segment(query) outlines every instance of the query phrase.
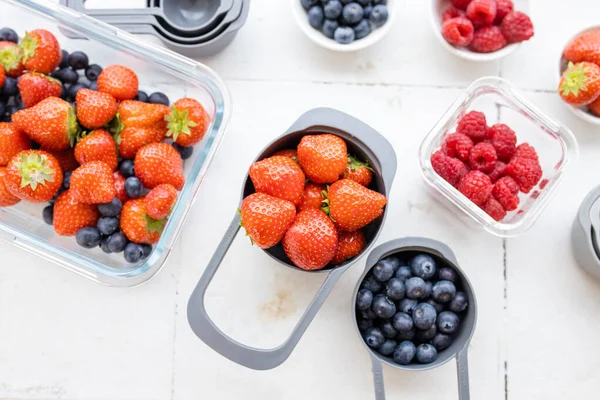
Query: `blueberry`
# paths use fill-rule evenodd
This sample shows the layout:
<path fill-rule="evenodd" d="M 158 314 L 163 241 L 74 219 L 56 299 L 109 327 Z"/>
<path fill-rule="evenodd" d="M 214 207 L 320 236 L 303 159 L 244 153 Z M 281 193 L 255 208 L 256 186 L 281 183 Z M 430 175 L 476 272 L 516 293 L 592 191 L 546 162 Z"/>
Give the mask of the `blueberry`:
<path fill-rule="evenodd" d="M 452 282 L 443 280 L 438 282 L 433 286 L 432 297 L 436 302 L 442 303 L 446 303 L 450 301 L 454 297 L 456 293 L 456 287 Z"/>
<path fill-rule="evenodd" d="M 318 0 L 300 0 L 301 3 L 303 7 L 307 10 L 311 9 L 310 8 L 318 3 Z"/>
<path fill-rule="evenodd" d="M 79 76 L 77 72 L 71 68 L 67 68 L 63 69 L 60 69 L 53 72 L 52 72 L 51 76 L 56 79 L 60 81 L 64 84 L 73 84 L 77 82 L 79 78 Z"/>
<path fill-rule="evenodd" d="M 435 347 L 429 344 L 422 344 L 417 347 L 416 352 L 416 357 L 418 362 L 422 364 L 428 364 L 434 362 L 437 358 L 437 351 Z"/>
<path fill-rule="evenodd" d="M 324 14 L 323 10 L 324 9 L 319 6 L 314 6 L 309 9 L 308 13 L 308 17 L 309 23 L 312 27 L 316 29 L 320 29 L 323 23 L 324 19 Z"/>
<path fill-rule="evenodd" d="M 406 313 L 410 315 L 412 314 L 418 303 L 417 300 L 410 299 L 408 298 L 404 298 L 399 302 L 398 307 L 400 311 Z"/>
<path fill-rule="evenodd" d="M 374 313 L 380 318 L 391 318 L 396 312 L 396 305 L 383 294 L 379 294 L 374 297 L 373 302 L 371 308 Z"/>
<path fill-rule="evenodd" d="M 370 5 L 371 1 L 372 0 L 354 0 L 362 6 L 364 7 Z"/>
<path fill-rule="evenodd" d="M 416 347 L 412 342 L 408 341 L 403 341 L 405 342 L 400 343 L 396 349 L 393 354 L 393 360 L 397 363 L 401 365 L 407 365 L 411 363 L 415 356 L 416 352 Z"/>
<path fill-rule="evenodd" d="M 68 51 L 64 50 L 61 50 L 62 55 L 61 56 L 61 61 L 59 65 L 59 69 L 63 69 L 68 67 L 69 66 L 68 61 L 69 54 Z"/>
<path fill-rule="evenodd" d="M 135 100 L 143 102 L 147 102 L 148 100 L 148 95 L 143 91 L 138 91 L 138 92 L 134 99 Z"/>
<path fill-rule="evenodd" d="M 171 105 L 170 104 L 170 100 L 169 99 L 164 93 L 160 92 L 154 92 L 149 96 L 148 101 L 149 103 L 156 104 L 161 104 L 167 106 Z"/>
<path fill-rule="evenodd" d="M 341 44 L 348 44 L 352 42 L 354 40 L 355 36 L 354 30 L 350 27 L 347 27 L 341 26 L 336 29 L 334 33 L 334 37 L 335 41 Z"/>
<path fill-rule="evenodd" d="M 361 285 L 361 287 L 362 287 L 369 290 L 374 293 L 378 293 L 379 292 L 383 289 L 383 285 L 374 278 L 374 276 L 369 274 L 363 281 Z"/>
<path fill-rule="evenodd" d="M 426 303 L 419 303 L 415 309 L 412 315 L 413 320 L 416 327 L 422 330 L 428 330 L 436 323 L 437 313 L 434 307 Z"/>
<path fill-rule="evenodd" d="M 379 353 L 385 356 L 389 356 L 393 354 L 398 344 L 395 340 L 389 339 L 388 339 L 384 341 L 384 342 L 377 350 Z"/>
<path fill-rule="evenodd" d="M 357 323 L 360 332 L 363 332 L 373 326 L 373 320 L 359 319 Z"/>
<path fill-rule="evenodd" d="M 405 282 L 406 290 L 406 296 L 413 299 L 419 299 L 422 295 L 424 293 L 426 284 L 424 280 L 419 277 L 413 277 L 409 279 Z"/>
<path fill-rule="evenodd" d="M 430 305 L 435 309 L 437 314 L 441 313 L 444 309 L 444 307 L 443 305 L 438 303 L 432 299 L 429 299 L 424 302 Z"/>
<path fill-rule="evenodd" d="M 85 227 L 76 232 L 76 242 L 81 246 L 85 248 L 93 248 L 99 245 L 102 239 L 100 232 L 94 227 Z"/>
<path fill-rule="evenodd" d="M 143 256 L 143 249 L 141 245 L 136 243 L 128 243 L 125 248 L 124 253 L 124 257 L 127 262 L 131 263 L 135 263 L 141 260 Z"/>
<path fill-rule="evenodd" d="M 91 81 L 89 85 L 89 89 L 92 90 L 96 91 L 98 90 L 97 81 Z"/>
<path fill-rule="evenodd" d="M 97 223 L 97 228 L 101 234 L 106 235 L 111 235 L 118 229 L 119 225 L 119 219 L 115 217 L 101 217 Z"/>
<path fill-rule="evenodd" d="M 6 109 L 7 105 L 0 101 L 0 121 L 2 120 L 5 115 L 6 111 Z"/>
<path fill-rule="evenodd" d="M 134 164 L 133 160 L 130 160 L 126 159 L 121 162 L 119 166 L 119 170 L 121 174 L 122 174 L 124 178 L 128 178 L 134 176 L 135 174 L 134 168 Z"/>
<path fill-rule="evenodd" d="M 71 99 L 75 100 L 77 92 L 82 89 L 86 88 L 86 89 L 90 87 L 87 84 L 80 82 L 73 84 L 68 87 L 68 94 Z"/>
<path fill-rule="evenodd" d="M 450 302 L 448 308 L 452 311 L 456 313 L 459 313 L 467 309 L 468 303 L 468 299 L 465 293 L 463 292 L 457 292 Z"/>
<path fill-rule="evenodd" d="M 108 239 L 103 239 L 100 243 L 99 247 L 100 247 L 103 252 L 108 254 L 112 252 L 111 251 L 108 245 Z"/>
<path fill-rule="evenodd" d="M 360 289 L 357 294 L 356 301 L 356 308 L 359 310 L 365 310 L 371 307 L 373 300 L 373 294 L 370 290 L 366 289 Z"/>
<path fill-rule="evenodd" d="M 126 193 L 129 198 L 134 199 L 139 198 L 142 194 L 143 186 L 137 177 L 131 176 L 125 180 L 124 188 Z"/>
<path fill-rule="evenodd" d="M 107 245 L 111 252 L 115 253 L 119 253 L 123 251 L 128 243 L 128 240 L 125 235 L 121 232 L 117 232 L 110 236 L 107 240 Z"/>
<path fill-rule="evenodd" d="M 412 277 L 412 273 L 410 267 L 406 266 L 400 266 L 396 272 L 395 275 L 396 278 L 405 281 L 411 278 Z"/>
<path fill-rule="evenodd" d="M 64 173 L 63 177 L 63 181 L 62 186 L 63 188 L 68 190 L 70 187 L 70 181 L 72 173 L 72 171 L 67 171 L 69 172 Z"/>
<path fill-rule="evenodd" d="M 360 311 L 359 316 L 363 319 L 369 320 L 373 320 L 377 318 L 377 316 L 370 307 L 369 309 Z"/>
<path fill-rule="evenodd" d="M 23 107 L 19 105 L 10 105 L 6 107 L 6 115 L 10 117 L 9 121 L 12 120 L 12 115 L 22 109 L 23 109 Z"/>
<path fill-rule="evenodd" d="M 368 5 L 363 8 L 363 18 L 368 20 L 373 9 L 373 7 L 372 5 Z"/>
<path fill-rule="evenodd" d="M 96 64 L 90 64 L 85 70 L 85 74 L 86 78 L 90 81 L 96 81 L 102 71 L 102 67 Z"/>
<path fill-rule="evenodd" d="M 395 271 L 393 265 L 390 261 L 383 259 L 378 262 L 372 269 L 373 274 L 376 279 L 381 282 L 386 282 L 390 280 L 394 275 Z"/>
<path fill-rule="evenodd" d="M 80 51 L 75 51 L 69 55 L 68 60 L 69 64 L 73 69 L 78 70 L 87 68 L 89 63 L 88 56 L 84 53 Z"/>
<path fill-rule="evenodd" d="M 335 38 L 334 37 L 334 33 L 335 31 L 339 26 L 338 22 L 334 20 L 330 20 L 326 19 L 323 24 L 322 31 L 323 34 L 327 37 L 331 39 Z"/>
<path fill-rule="evenodd" d="M 394 338 L 398 333 L 398 332 L 394 327 L 392 323 L 389 319 L 386 319 L 379 323 L 378 327 L 379 327 L 385 337 L 390 338 Z"/>
<path fill-rule="evenodd" d="M 434 323 L 429 329 L 425 330 L 418 330 L 416 336 L 417 336 L 417 340 L 422 343 L 425 343 L 429 341 L 435 337 L 437 333 L 437 327 Z"/>
<path fill-rule="evenodd" d="M 452 340 L 451 336 L 442 333 L 438 333 L 432 340 L 432 343 L 435 348 L 439 351 L 441 351 L 446 349 L 451 345 L 452 341 Z"/>
<path fill-rule="evenodd" d="M 411 270 L 413 275 L 421 278 L 425 280 L 432 278 L 436 271 L 436 265 L 435 260 L 430 256 L 425 254 L 422 254 L 415 256 L 411 263 Z"/>
<path fill-rule="evenodd" d="M 18 43 L 19 39 L 18 35 L 17 34 L 13 29 L 9 28 L 3 28 L 1 29 L 0 30 L 0 41 L 7 41 L 15 43 Z"/>
<path fill-rule="evenodd" d="M 64 100 L 68 100 L 69 96 L 68 94 L 68 90 L 65 85 L 62 85 L 60 98 Z"/>
<path fill-rule="evenodd" d="M 410 330 L 413 328 L 414 324 L 413 320 L 409 314 L 403 312 L 399 312 L 394 315 L 392 320 L 392 324 L 395 329 L 400 332 L 405 332 Z"/>
<path fill-rule="evenodd" d="M 378 5 L 374 6 L 372 11 L 371 11 L 369 19 L 372 24 L 378 27 L 383 25 L 387 22 L 389 15 L 387 7 L 384 5 Z"/>
<path fill-rule="evenodd" d="M 119 198 L 115 197 L 111 202 L 98 205 L 98 209 L 100 214 L 106 217 L 117 217 L 121 213 L 122 207 L 122 203 Z"/>
<path fill-rule="evenodd" d="M 451 268 L 447 267 L 444 267 L 439 270 L 438 274 L 439 280 L 446 280 L 455 283 L 457 279 L 457 274 L 455 270 Z"/>
<path fill-rule="evenodd" d="M 173 143 L 173 147 L 178 151 L 180 155 L 183 160 L 190 158 L 193 153 L 193 147 L 191 146 L 182 146 L 176 143 Z"/>
<path fill-rule="evenodd" d="M 355 31 L 355 39 L 358 40 L 363 38 L 367 36 L 371 33 L 371 25 L 368 20 L 364 19 L 362 19 L 357 25 L 353 27 L 354 33 Z"/>
<path fill-rule="evenodd" d="M 390 299 L 395 300 L 400 300 L 404 297 L 405 293 L 405 283 L 401 280 L 396 278 L 392 278 L 388 282 L 386 286 L 386 294 Z"/>
<path fill-rule="evenodd" d="M 340 0 L 342 4 L 347 4 L 353 1 L 354 0 Z"/>
<path fill-rule="evenodd" d="M 363 17 L 364 12 L 363 7 L 359 4 L 355 2 L 352 2 L 345 5 L 343 9 L 342 13 L 344 20 L 348 22 L 348 24 L 355 24 L 359 22 Z"/>
<path fill-rule="evenodd" d="M 396 338 L 399 341 L 409 340 L 412 341 L 415 337 L 417 332 L 415 328 L 413 326 L 413 328 L 405 332 L 399 332 Z"/>
<path fill-rule="evenodd" d="M 145 259 L 149 257 L 152 251 L 152 245 L 146 244 L 142 244 L 143 255 L 143 259 Z"/>
<path fill-rule="evenodd" d="M 367 329 L 364 333 L 364 339 L 368 346 L 373 348 L 377 348 L 383 344 L 385 340 L 384 334 L 379 330 L 381 329 L 374 327 Z"/>
<path fill-rule="evenodd" d="M 386 0 L 372 0 L 373 5 L 387 5 L 388 1 Z"/>
<path fill-rule="evenodd" d="M 430 281 L 426 281 L 425 284 L 425 289 L 421 297 L 421 299 L 425 300 L 431 297 L 433 288 L 433 283 Z"/>
<path fill-rule="evenodd" d="M 455 313 L 448 311 L 444 311 L 438 315 L 437 322 L 438 330 L 443 333 L 448 334 L 452 334 L 457 331 L 460 324 L 460 321 L 458 317 Z"/>
<path fill-rule="evenodd" d="M 46 224 L 51 225 L 53 224 L 53 211 L 54 213 L 53 205 L 48 205 L 50 206 L 46 206 L 43 210 L 43 219 Z"/>
<path fill-rule="evenodd" d="M 327 3 L 324 7 L 324 12 L 325 18 L 327 18 L 333 20 L 337 19 L 342 13 L 343 6 L 341 2 L 337 0 L 332 0 Z"/>
<path fill-rule="evenodd" d="M 19 90 L 17 84 L 18 84 L 17 79 L 10 77 L 6 76 L 4 84 L 1 88 L 0 93 L 3 97 L 7 98 L 19 94 Z"/>
<path fill-rule="evenodd" d="M 394 271 L 397 271 L 401 264 L 401 263 L 400 259 L 396 256 L 389 256 L 384 259 L 391 263 L 394 269 Z"/>

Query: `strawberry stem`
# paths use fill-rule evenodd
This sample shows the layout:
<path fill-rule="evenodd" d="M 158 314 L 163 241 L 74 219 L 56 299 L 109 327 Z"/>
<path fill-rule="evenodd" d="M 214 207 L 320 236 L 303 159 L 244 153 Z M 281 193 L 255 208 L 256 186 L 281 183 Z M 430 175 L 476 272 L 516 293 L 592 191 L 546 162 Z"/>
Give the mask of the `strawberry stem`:
<path fill-rule="evenodd" d="M 361 161 L 357 158 L 351 155 L 348 156 L 348 161 L 347 166 L 352 170 L 356 170 L 360 168 L 366 168 L 372 171 L 374 170 L 369 166 L 368 162 L 363 162 Z"/>
<path fill-rule="evenodd" d="M 75 143 L 76 143 L 81 132 L 81 129 L 77 121 L 77 117 L 74 108 L 69 103 L 68 115 L 67 119 L 68 129 L 68 134 L 70 146 L 74 147 Z"/>
<path fill-rule="evenodd" d="M 35 51 L 37 48 L 37 39 L 33 37 L 27 31 L 25 35 L 21 41 L 20 45 L 19 45 L 22 51 L 23 63 L 25 63 L 29 59 L 35 55 Z"/>
<path fill-rule="evenodd" d="M 564 72 L 563 77 L 563 83 L 560 88 L 561 93 L 565 96 L 572 94 L 576 97 L 579 95 L 579 91 L 587 91 L 587 83 L 589 79 L 587 75 L 587 71 L 586 67 L 582 64 L 578 64 L 576 65 L 569 61 L 568 69 Z"/>
<path fill-rule="evenodd" d="M 164 228 L 166 223 L 166 219 L 162 219 L 158 220 L 154 219 L 148 215 L 145 215 L 146 222 L 146 226 L 149 232 L 152 233 L 157 233 L 162 234 Z"/>
<path fill-rule="evenodd" d="M 184 134 L 189 135 L 191 134 L 190 128 L 197 126 L 197 123 L 188 119 L 189 110 L 184 110 L 180 112 L 176 107 L 172 107 L 171 113 L 165 116 L 165 120 L 167 121 L 167 126 L 168 130 L 166 134 L 167 138 L 172 136 L 174 141 L 176 141 L 180 134 Z"/>
<path fill-rule="evenodd" d="M 6 46 L 0 50 L 0 65 L 2 65 L 7 72 L 12 70 L 18 67 L 20 62 L 22 58 L 22 54 L 19 48 L 15 46 Z"/>
<path fill-rule="evenodd" d="M 121 114 L 117 113 L 114 118 L 110 121 L 105 126 L 108 131 L 112 133 L 115 143 L 120 144 L 121 142 L 120 132 L 125 128 L 124 124 L 121 122 L 120 115 Z"/>
<path fill-rule="evenodd" d="M 35 153 L 27 154 L 21 154 L 20 159 L 16 164 L 19 170 L 19 174 L 21 175 L 21 189 L 29 185 L 34 192 L 38 185 L 45 185 L 46 182 L 53 182 L 54 180 L 55 171 L 46 165 L 48 160 L 46 155 Z"/>

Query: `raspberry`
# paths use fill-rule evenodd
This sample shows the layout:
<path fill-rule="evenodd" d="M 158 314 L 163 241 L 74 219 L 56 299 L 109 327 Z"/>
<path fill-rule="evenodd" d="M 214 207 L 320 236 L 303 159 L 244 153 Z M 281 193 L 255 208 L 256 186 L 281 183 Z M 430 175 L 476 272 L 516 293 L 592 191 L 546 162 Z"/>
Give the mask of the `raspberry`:
<path fill-rule="evenodd" d="M 467 18 L 472 22 L 475 27 L 481 27 L 491 25 L 494 21 L 496 17 L 497 11 L 496 0 L 473 0 L 468 6 L 466 12 Z"/>
<path fill-rule="evenodd" d="M 505 17 L 508 14 L 513 11 L 514 7 L 513 1 L 511 0 L 496 0 L 497 10 L 496 17 L 494 21 L 494 24 L 499 25 Z"/>
<path fill-rule="evenodd" d="M 494 166 L 491 172 L 487 173 L 490 178 L 492 182 L 496 182 L 499 179 L 505 175 L 506 164 L 505 163 L 501 161 L 497 161 Z"/>
<path fill-rule="evenodd" d="M 539 159 L 536 151 L 534 147 L 525 142 L 516 147 L 516 149 L 513 156 L 515 158 L 521 158 L 530 159 L 534 160 L 539 161 Z"/>
<path fill-rule="evenodd" d="M 515 152 L 517 139 L 515 132 L 506 125 L 498 123 L 489 128 L 488 134 L 491 138 L 491 143 L 496 150 L 499 159 L 505 161 L 509 161 Z"/>
<path fill-rule="evenodd" d="M 472 0 L 451 0 L 451 2 L 454 6 L 455 7 L 459 9 L 464 10 L 468 7 L 469 3 L 471 3 Z"/>
<path fill-rule="evenodd" d="M 540 180 L 543 173 L 539 162 L 536 160 L 518 157 L 514 157 L 507 166 L 506 173 L 512 177 L 519 185 L 521 192 L 528 193 Z"/>
<path fill-rule="evenodd" d="M 599 117 L 600 117 L 600 96 L 599 98 L 590 104 L 588 106 L 589 111 Z"/>
<path fill-rule="evenodd" d="M 490 196 L 493 188 L 493 185 L 489 177 L 480 171 L 469 171 L 461 180 L 458 186 L 459 191 L 477 205 L 480 206 L 486 203 Z"/>
<path fill-rule="evenodd" d="M 486 26 L 475 31 L 474 38 L 469 47 L 472 51 L 480 53 L 488 53 L 495 52 L 507 46 L 507 42 L 498 26 Z"/>
<path fill-rule="evenodd" d="M 492 197 L 490 197 L 486 203 L 481 208 L 496 221 L 501 221 L 506 215 L 506 211 L 503 207 L 497 200 Z"/>
<path fill-rule="evenodd" d="M 532 21 L 525 13 L 514 11 L 505 16 L 501 24 L 501 30 L 508 43 L 515 43 L 525 41 L 534 36 L 534 29 Z"/>
<path fill-rule="evenodd" d="M 469 154 L 469 165 L 472 170 L 478 170 L 484 172 L 489 172 L 493 169 L 495 165 L 497 160 L 497 156 L 496 151 L 492 145 L 485 142 L 481 142 L 474 146 Z"/>
<path fill-rule="evenodd" d="M 519 191 L 519 186 L 513 178 L 507 176 L 500 179 L 495 183 L 492 193 L 493 197 L 500 203 L 505 210 L 509 211 L 513 211 L 518 207 L 519 203 L 519 199 L 518 195 Z"/>
<path fill-rule="evenodd" d="M 467 166 L 461 161 L 457 159 L 449 157 L 444 154 L 442 150 L 437 150 L 431 157 L 432 166 L 435 172 L 450 184 L 456 187 L 463 177 L 469 172 Z"/>
<path fill-rule="evenodd" d="M 478 111 L 472 111 L 465 115 L 459 120 L 457 128 L 457 132 L 465 135 L 469 137 L 476 142 L 482 141 L 487 138 L 487 127 L 486 118 L 484 114 Z"/>
<path fill-rule="evenodd" d="M 458 158 L 464 161 L 468 160 L 469 154 L 474 145 L 472 140 L 467 136 L 463 134 L 457 133 L 452 134 L 448 135 L 444 143 L 443 148 L 445 154 L 449 156 L 454 158 Z"/>
<path fill-rule="evenodd" d="M 448 43 L 458 46 L 468 46 L 473 39 L 474 33 L 474 28 L 471 22 L 465 18 L 460 17 L 448 20 L 442 24 L 442 34 Z"/>
<path fill-rule="evenodd" d="M 466 15 L 464 11 L 457 8 L 453 6 L 450 6 L 442 15 L 442 22 L 446 22 L 448 20 L 455 18 L 461 17 L 465 17 Z"/>

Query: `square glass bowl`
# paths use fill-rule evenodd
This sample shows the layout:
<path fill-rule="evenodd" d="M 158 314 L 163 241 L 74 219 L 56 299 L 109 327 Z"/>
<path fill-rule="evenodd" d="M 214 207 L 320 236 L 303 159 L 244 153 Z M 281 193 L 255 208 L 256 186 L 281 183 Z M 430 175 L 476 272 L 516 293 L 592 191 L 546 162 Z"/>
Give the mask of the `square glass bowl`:
<path fill-rule="evenodd" d="M 12 207 L 0 208 L 0 239 L 29 251 L 70 270 L 104 284 L 115 286 L 133 286 L 146 281 L 158 271 L 166 260 L 181 229 L 224 132 L 230 116 L 231 107 L 228 93 L 221 79 L 208 67 L 172 52 L 139 40 L 129 34 L 92 18 L 50 2 L 39 0 L 0 0 L 0 26 L 13 27 L 21 37 L 27 31 L 39 28 L 47 29 L 56 36 L 62 48 L 71 52 L 77 50 L 85 51 L 92 63 L 97 63 L 104 67 L 113 64 L 121 64 L 129 67 L 137 73 L 140 81 L 140 89 L 150 93 L 156 91 L 164 92 L 173 101 L 182 97 L 191 97 L 200 101 L 213 119 L 203 140 L 195 146 L 193 156 L 184 162 L 185 184 L 160 239 L 147 259 L 136 264 L 130 264 L 125 261 L 122 254 L 104 254 L 100 248 L 89 250 L 78 246 L 74 237 L 62 237 L 55 234 L 53 227 L 45 224 L 42 219 L 42 209 L 47 204 L 34 204 L 22 202 Z M 71 40 L 73 36 L 83 37 L 89 40 Z"/>
<path fill-rule="evenodd" d="M 422 142 L 419 152 L 420 168 L 426 182 L 446 199 L 468 216 L 468 220 L 475 221 L 490 233 L 503 237 L 510 237 L 522 234 L 534 224 L 561 180 L 566 169 L 579 152 L 575 137 L 568 128 L 553 120 L 525 99 L 514 86 L 505 80 L 494 77 L 484 77 L 471 84 L 442 117 Z M 526 142 L 535 147 L 538 153 L 543 173 L 541 180 L 528 194 L 519 193 L 520 203 L 516 211 L 510 212 L 501 222 L 497 222 L 441 177 L 433 170 L 430 158 L 433 153 L 440 148 L 448 134 L 455 132 L 458 120 L 464 115 L 473 110 L 482 111 L 486 116 L 488 126 L 498 123 L 504 123 L 516 132 L 518 144 Z"/>

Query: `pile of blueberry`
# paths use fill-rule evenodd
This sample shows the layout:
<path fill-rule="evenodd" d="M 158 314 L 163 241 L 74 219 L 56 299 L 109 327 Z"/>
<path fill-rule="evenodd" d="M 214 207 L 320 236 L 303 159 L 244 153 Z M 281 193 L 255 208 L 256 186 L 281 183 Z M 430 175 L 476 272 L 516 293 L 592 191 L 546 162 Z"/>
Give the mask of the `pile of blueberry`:
<path fill-rule="evenodd" d="M 387 0 L 300 0 L 303 7 L 307 10 L 309 23 L 314 28 L 319 30 L 326 36 L 341 44 L 348 44 L 365 37 L 371 33 L 373 28 L 379 28 L 387 22 L 389 15 L 387 4 Z"/>
<path fill-rule="evenodd" d="M 356 315 L 359 329 L 367 345 L 383 356 L 390 357 L 398 364 L 407 365 L 415 361 L 420 364 L 429 364 L 436 360 L 439 352 L 448 348 L 459 329 L 462 315 L 468 307 L 467 295 L 461 291 L 461 283 L 456 271 L 428 254 L 401 253 L 381 260 L 369 271 L 362 283 L 356 299 Z"/>

